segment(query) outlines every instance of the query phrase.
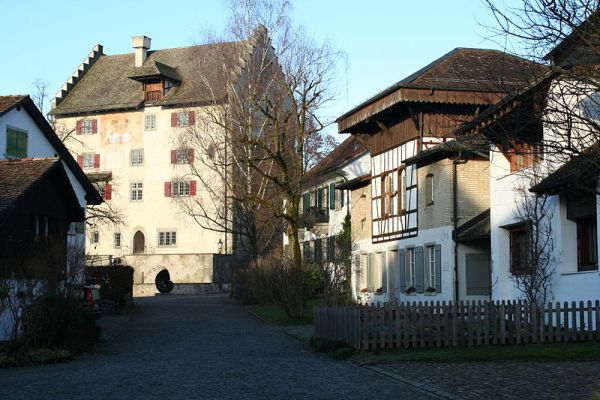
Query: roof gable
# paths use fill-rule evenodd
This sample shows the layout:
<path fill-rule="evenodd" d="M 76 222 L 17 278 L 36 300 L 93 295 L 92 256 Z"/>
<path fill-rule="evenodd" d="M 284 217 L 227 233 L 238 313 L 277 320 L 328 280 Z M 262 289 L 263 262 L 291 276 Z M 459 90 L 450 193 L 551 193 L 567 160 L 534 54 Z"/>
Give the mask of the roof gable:
<path fill-rule="evenodd" d="M 208 103 L 226 98 L 226 81 L 221 63 L 225 62 L 238 63 L 248 51 L 247 41 L 242 41 L 149 51 L 147 58 L 142 66 L 137 69 L 134 65 L 134 53 L 108 56 L 102 54 L 83 76 L 70 90 L 62 101 L 54 107 L 51 113 L 55 115 L 81 114 L 140 108 L 143 104 L 144 99 L 143 84 L 134 79 L 151 76 L 162 76 L 181 82 L 162 99 L 153 103 L 154 105 L 179 106 Z"/>
<path fill-rule="evenodd" d="M 69 168 L 86 192 L 86 200 L 88 205 L 94 205 L 101 204 L 103 200 L 79 166 L 71 154 L 56 134 L 53 129 L 34 103 L 28 95 L 23 96 L 2 96 L 0 99 L 7 99 L 6 104 L 13 104 L 4 108 L 0 115 L 1 116 L 14 108 L 21 105 L 27 112 L 42 133 L 50 143 L 62 160 Z M 13 101 L 8 101 L 9 98 L 16 98 Z"/>
<path fill-rule="evenodd" d="M 463 48 L 456 48 L 438 59 L 367 100 L 344 114 L 337 119 L 339 131 L 344 132 L 352 126 L 400 102 L 438 102 L 478 104 L 489 104 L 497 101 L 498 97 L 491 94 L 506 94 L 524 85 L 543 71 L 544 67 L 536 63 L 495 50 Z M 480 94 L 472 96 L 466 95 L 447 94 L 441 92 L 471 92 Z"/>

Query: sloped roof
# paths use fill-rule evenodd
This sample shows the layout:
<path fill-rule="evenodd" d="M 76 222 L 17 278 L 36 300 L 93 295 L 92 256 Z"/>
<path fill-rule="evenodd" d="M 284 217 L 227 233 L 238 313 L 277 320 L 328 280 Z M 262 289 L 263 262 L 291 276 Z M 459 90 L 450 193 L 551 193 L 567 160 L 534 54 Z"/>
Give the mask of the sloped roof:
<path fill-rule="evenodd" d="M 7 96 L 0 96 L 0 116 L 4 115 L 4 114 L 24 101 L 28 96 L 26 95 L 11 95 Z"/>
<path fill-rule="evenodd" d="M 594 190 L 597 177 L 600 173 L 600 145 L 597 144 L 587 149 L 580 155 L 573 158 L 530 189 L 530 191 L 539 194 L 547 193 L 553 195 L 572 188 L 590 188 Z"/>
<path fill-rule="evenodd" d="M 5 99 L 3 102 L 4 106 L 0 114 L 1 116 L 19 105 L 23 106 L 43 134 L 53 147 L 62 160 L 69 168 L 86 192 L 86 200 L 88 205 L 97 205 L 103 202 L 102 198 L 84 173 L 71 154 L 56 134 L 53 129 L 37 107 L 28 95 L 16 95 L 11 96 L 1 96 L 0 99 Z"/>
<path fill-rule="evenodd" d="M 61 174 L 65 182 L 69 182 L 68 178 L 59 158 L 41 158 L 37 159 L 26 158 L 14 160 L 0 160 L 0 214 L 8 208 L 46 176 L 55 171 Z M 69 183 L 70 193 L 64 193 L 71 201 L 71 207 L 73 214 L 82 220 L 84 217 L 75 194 Z"/>
<path fill-rule="evenodd" d="M 596 9 L 586 19 L 573 29 L 571 33 L 567 36 L 548 53 L 544 57 L 545 60 L 551 60 L 558 64 L 562 64 L 565 60 L 566 54 L 573 50 L 580 43 L 584 42 L 584 48 L 580 49 L 581 55 L 591 57 L 597 62 L 597 47 L 600 42 L 600 36 L 598 31 L 600 22 L 600 9 Z"/>
<path fill-rule="evenodd" d="M 327 179 L 327 174 L 335 170 L 356 157 L 368 151 L 367 150 L 362 143 L 358 140 L 356 136 L 350 136 L 340 144 L 316 165 L 305 173 L 304 180 L 305 187 L 315 185 Z"/>
<path fill-rule="evenodd" d="M 134 62 L 134 53 L 115 55 L 100 55 L 98 59 L 75 85 L 66 96 L 50 113 L 57 115 L 73 114 L 138 108 L 144 101 L 143 85 L 131 78 L 154 72 L 177 76 L 182 84 L 172 89 L 162 100 L 152 103 L 156 105 L 188 105 L 223 99 L 226 95 L 223 62 L 237 63 L 243 52 L 247 50 L 246 41 L 242 41 L 149 51 L 143 66 L 135 69 Z"/>
<path fill-rule="evenodd" d="M 487 153 L 489 150 L 489 141 L 482 135 L 475 134 L 473 135 L 464 136 L 457 139 L 441 143 L 421 152 L 415 156 L 408 158 L 403 162 L 408 165 L 415 164 L 419 166 L 426 165 L 457 154 L 460 153 L 471 156 L 476 155 L 480 157 L 490 157 Z"/>
<path fill-rule="evenodd" d="M 491 230 L 490 219 L 490 209 L 488 209 L 474 217 L 457 228 L 454 234 L 456 242 L 462 243 L 477 240 L 489 239 Z"/>
<path fill-rule="evenodd" d="M 466 48 L 456 48 L 419 70 L 363 102 L 338 118 L 338 122 L 365 107 L 400 89 L 407 88 L 486 92 L 497 92 L 508 93 L 524 85 L 534 76 L 540 72 L 544 67 L 531 61 L 495 50 Z"/>

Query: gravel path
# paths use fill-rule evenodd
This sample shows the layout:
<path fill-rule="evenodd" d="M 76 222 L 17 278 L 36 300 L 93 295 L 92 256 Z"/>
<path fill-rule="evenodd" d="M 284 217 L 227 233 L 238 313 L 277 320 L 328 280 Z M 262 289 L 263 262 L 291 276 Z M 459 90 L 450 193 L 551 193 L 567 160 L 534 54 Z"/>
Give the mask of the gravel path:
<path fill-rule="evenodd" d="M 428 393 L 347 362 L 335 361 L 324 355 L 311 352 L 306 346 L 254 317 L 222 296 L 162 296 L 137 300 L 138 310 L 98 352 L 66 364 L 0 370 L 0 399 L 145 399 L 343 399 L 418 399 L 436 398 Z"/>

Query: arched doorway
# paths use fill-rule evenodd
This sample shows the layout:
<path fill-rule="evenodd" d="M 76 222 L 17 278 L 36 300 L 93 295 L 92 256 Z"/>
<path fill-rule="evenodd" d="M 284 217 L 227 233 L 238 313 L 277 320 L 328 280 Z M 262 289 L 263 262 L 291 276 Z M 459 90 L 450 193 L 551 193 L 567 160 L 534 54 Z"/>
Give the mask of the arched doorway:
<path fill-rule="evenodd" d="M 133 253 L 136 254 L 140 254 L 145 252 L 145 238 L 144 234 L 140 231 L 137 231 L 134 235 L 133 242 Z"/>

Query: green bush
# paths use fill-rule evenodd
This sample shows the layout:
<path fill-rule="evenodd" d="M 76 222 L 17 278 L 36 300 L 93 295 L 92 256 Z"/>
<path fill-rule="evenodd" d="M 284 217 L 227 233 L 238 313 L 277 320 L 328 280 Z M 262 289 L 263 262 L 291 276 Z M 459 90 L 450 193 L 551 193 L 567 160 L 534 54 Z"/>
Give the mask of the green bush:
<path fill-rule="evenodd" d="M 86 281 L 96 283 L 101 285 L 100 290 L 101 299 L 108 299 L 113 301 L 118 309 L 122 309 L 131 306 L 133 302 L 132 298 L 133 294 L 133 275 L 134 271 L 131 266 L 116 265 L 114 266 L 90 267 L 85 268 Z"/>
<path fill-rule="evenodd" d="M 28 349 L 39 349 L 44 348 L 55 349 L 59 348 L 79 352 L 98 342 L 100 335 L 100 328 L 95 323 L 95 317 L 92 311 L 78 304 L 76 300 L 58 295 L 45 295 L 37 298 L 25 307 L 23 314 L 21 343 Z"/>

